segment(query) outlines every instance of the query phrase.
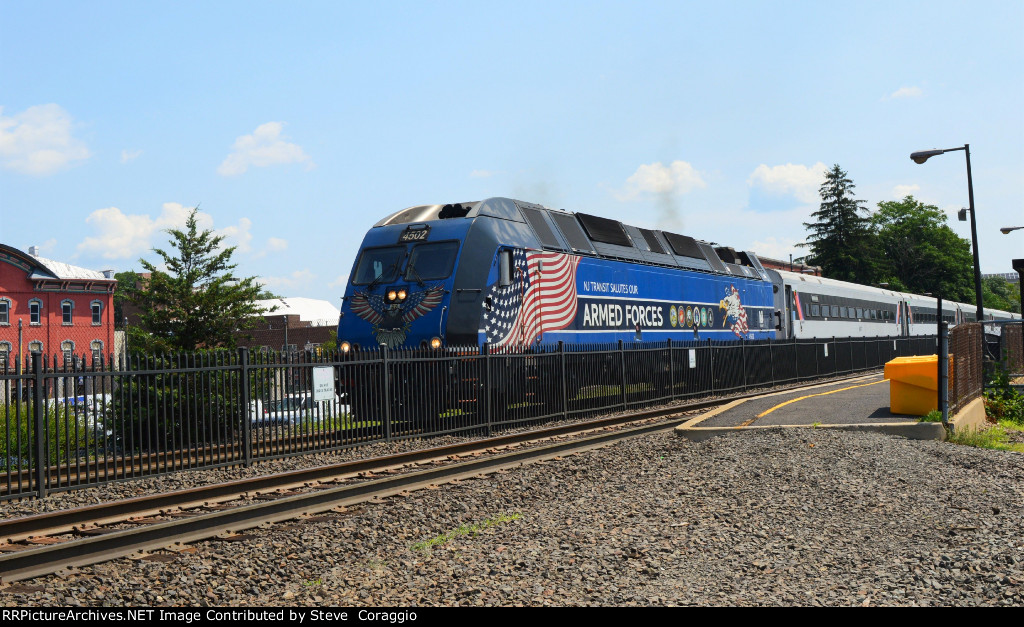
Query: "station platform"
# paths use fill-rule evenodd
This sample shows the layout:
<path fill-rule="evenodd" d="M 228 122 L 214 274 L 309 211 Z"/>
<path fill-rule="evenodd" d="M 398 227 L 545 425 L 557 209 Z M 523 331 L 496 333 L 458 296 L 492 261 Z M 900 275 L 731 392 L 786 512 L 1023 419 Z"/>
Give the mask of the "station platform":
<path fill-rule="evenodd" d="M 700 440 L 734 431 L 771 428 L 838 428 L 850 430 L 874 431 L 915 439 L 945 440 L 946 432 L 941 423 L 919 422 L 919 417 L 890 412 L 890 385 L 880 372 L 861 377 L 768 394 L 753 398 L 737 400 L 701 415 L 676 428 L 676 433 L 691 440 Z M 954 430 L 966 427 L 978 428 L 984 424 L 984 407 L 979 397 L 951 419 Z"/>

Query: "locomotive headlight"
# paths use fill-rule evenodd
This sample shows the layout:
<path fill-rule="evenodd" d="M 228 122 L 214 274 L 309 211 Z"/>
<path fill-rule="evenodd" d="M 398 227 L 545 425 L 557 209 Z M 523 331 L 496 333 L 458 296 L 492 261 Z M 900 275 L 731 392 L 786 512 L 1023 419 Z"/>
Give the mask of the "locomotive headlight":
<path fill-rule="evenodd" d="M 397 298 L 404 301 L 407 297 L 407 293 L 405 289 L 400 289 L 397 294 Z"/>
<path fill-rule="evenodd" d="M 390 301 L 395 301 L 397 297 L 397 294 L 395 290 L 391 290 L 387 292 L 387 299 Z"/>
<path fill-rule="evenodd" d="M 435 350 L 440 348 L 442 344 L 441 339 L 438 337 L 433 337 L 430 341 L 430 347 Z"/>
<path fill-rule="evenodd" d="M 349 342 L 345 341 L 340 344 L 340 349 L 342 353 L 349 353 L 351 349 L 351 345 Z"/>

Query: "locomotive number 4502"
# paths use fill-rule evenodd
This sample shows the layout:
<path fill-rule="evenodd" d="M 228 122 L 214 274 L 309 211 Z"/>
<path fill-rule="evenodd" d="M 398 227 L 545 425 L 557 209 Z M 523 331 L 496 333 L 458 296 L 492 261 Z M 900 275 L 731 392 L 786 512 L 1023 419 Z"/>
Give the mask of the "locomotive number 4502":
<path fill-rule="evenodd" d="M 426 241 L 429 231 L 429 227 L 422 227 L 416 229 L 408 228 L 402 232 L 399 238 L 399 242 L 422 241 Z"/>

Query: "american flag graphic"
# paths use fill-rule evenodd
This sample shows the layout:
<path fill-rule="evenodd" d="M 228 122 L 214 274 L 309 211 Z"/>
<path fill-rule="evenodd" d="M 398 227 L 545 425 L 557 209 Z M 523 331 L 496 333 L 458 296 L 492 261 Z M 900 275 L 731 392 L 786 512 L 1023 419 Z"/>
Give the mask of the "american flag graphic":
<path fill-rule="evenodd" d="M 489 288 L 488 296 L 492 307 L 484 312 L 484 330 L 488 343 L 498 347 L 528 347 L 544 333 L 565 328 L 574 321 L 577 310 L 576 273 L 579 257 L 554 253 L 517 250 L 513 254 L 513 274 L 511 286 L 501 287 L 497 282 Z"/>

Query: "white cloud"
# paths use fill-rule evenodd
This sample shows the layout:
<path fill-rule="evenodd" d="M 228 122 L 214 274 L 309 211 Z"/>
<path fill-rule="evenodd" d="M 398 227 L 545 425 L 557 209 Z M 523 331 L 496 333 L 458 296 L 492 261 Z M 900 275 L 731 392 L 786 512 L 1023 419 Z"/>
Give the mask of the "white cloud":
<path fill-rule="evenodd" d="M 628 178 L 624 189 L 613 194 L 621 201 L 633 200 L 647 194 L 660 195 L 672 195 L 688 193 L 697 188 L 704 188 L 706 185 L 699 173 L 690 163 L 677 160 L 666 166 L 659 162 L 639 166 L 635 173 Z"/>
<path fill-rule="evenodd" d="M 472 178 L 489 178 L 499 173 L 496 171 L 475 169 L 468 175 Z"/>
<path fill-rule="evenodd" d="M 122 150 L 121 155 L 121 163 L 125 164 L 135 160 L 142 154 L 143 150 L 136 150 L 132 151 L 126 150 Z"/>
<path fill-rule="evenodd" d="M 347 285 L 349 277 L 348 273 L 347 274 L 339 275 L 332 281 L 327 286 L 332 288 Z"/>
<path fill-rule="evenodd" d="M 819 198 L 819 189 L 824 180 L 827 168 L 823 163 L 819 162 L 809 167 L 797 164 L 788 164 L 771 167 L 762 164 L 757 167 L 748 179 L 748 185 L 761 188 L 769 192 L 780 194 L 793 194 L 799 201 L 811 204 L 818 202 Z"/>
<path fill-rule="evenodd" d="M 238 252 L 247 253 L 252 251 L 251 242 L 253 237 L 250 231 L 252 224 L 250 219 L 242 217 L 237 226 L 229 226 L 216 233 L 225 237 L 227 244 L 236 246 Z"/>
<path fill-rule="evenodd" d="M 301 288 L 309 285 L 315 277 L 314 273 L 307 269 L 295 271 L 284 277 L 260 277 L 259 282 L 266 287 L 278 290 L 284 290 Z"/>
<path fill-rule="evenodd" d="M 275 237 L 269 237 L 262 249 L 253 256 L 255 258 L 261 258 L 270 253 L 282 252 L 288 249 L 288 241 L 284 239 Z"/>
<path fill-rule="evenodd" d="M 166 241 L 153 242 L 160 233 L 169 229 L 183 229 L 193 208 L 173 202 L 163 203 L 159 216 L 153 217 L 147 214 L 126 214 L 116 207 L 110 207 L 94 211 L 85 220 L 96 231 L 96 236 L 86 237 L 77 247 L 77 253 L 97 255 L 106 259 L 122 259 L 140 256 L 156 245 L 167 251 Z M 225 237 L 224 246 L 236 246 L 239 252 L 248 252 L 252 250 L 251 242 L 253 237 L 251 233 L 252 222 L 247 218 L 240 218 L 239 223 L 214 232 Z M 197 225 L 200 230 L 213 229 L 213 218 L 210 214 L 199 211 L 197 215 Z"/>
<path fill-rule="evenodd" d="M 285 141 L 287 137 L 282 134 L 284 124 L 280 122 L 268 122 L 257 127 L 252 135 L 244 135 L 237 138 L 234 145 L 234 150 L 217 169 L 218 173 L 224 176 L 234 176 L 246 172 L 250 166 L 259 167 L 291 163 L 306 163 L 308 170 L 315 166 L 299 145 Z"/>
<path fill-rule="evenodd" d="M 51 238 L 42 243 L 39 247 L 39 251 L 44 256 L 49 256 L 49 253 L 56 252 L 57 248 L 56 249 L 57 239 Z"/>
<path fill-rule="evenodd" d="M 920 186 L 916 184 L 912 184 L 908 185 L 899 185 L 895 186 L 892 193 L 893 193 L 894 198 L 901 200 L 908 195 L 913 195 L 920 191 Z"/>
<path fill-rule="evenodd" d="M 9 117 L 3 115 L 0 106 L 0 163 L 3 167 L 22 173 L 41 176 L 52 174 L 66 167 L 73 162 L 87 159 L 91 154 L 83 142 L 73 137 L 71 116 L 57 104 L 31 106 L 23 112 Z"/>
<path fill-rule="evenodd" d="M 902 87 L 889 95 L 888 98 L 891 99 L 918 98 L 922 96 L 923 92 L 921 88 L 914 86 Z"/>

